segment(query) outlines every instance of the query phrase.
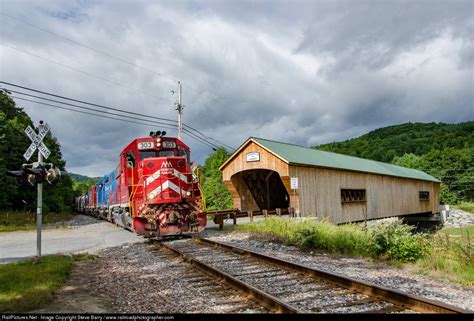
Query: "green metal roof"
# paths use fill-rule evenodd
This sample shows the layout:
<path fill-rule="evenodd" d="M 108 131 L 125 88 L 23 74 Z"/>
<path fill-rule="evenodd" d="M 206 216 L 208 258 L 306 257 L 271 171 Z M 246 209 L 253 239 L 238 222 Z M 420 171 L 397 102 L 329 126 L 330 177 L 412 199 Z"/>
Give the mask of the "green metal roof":
<path fill-rule="evenodd" d="M 284 143 L 269 140 L 260 138 L 250 137 L 249 139 L 261 145 L 276 154 L 285 161 L 291 164 L 305 165 L 341 169 L 400 177 L 438 182 L 436 178 L 422 171 L 376 161 L 315 149 Z"/>

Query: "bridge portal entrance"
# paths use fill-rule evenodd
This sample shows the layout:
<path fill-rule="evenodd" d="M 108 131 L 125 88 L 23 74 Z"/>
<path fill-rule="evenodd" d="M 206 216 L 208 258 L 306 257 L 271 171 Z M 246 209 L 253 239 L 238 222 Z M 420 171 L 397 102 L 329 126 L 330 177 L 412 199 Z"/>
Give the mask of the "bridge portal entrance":
<path fill-rule="evenodd" d="M 280 176 L 276 171 L 265 169 L 252 169 L 236 173 L 231 178 L 232 183 L 240 196 L 241 202 L 241 210 L 246 211 L 251 210 L 255 211 L 264 210 L 274 210 L 277 208 L 288 208 L 290 205 L 290 198 Z"/>

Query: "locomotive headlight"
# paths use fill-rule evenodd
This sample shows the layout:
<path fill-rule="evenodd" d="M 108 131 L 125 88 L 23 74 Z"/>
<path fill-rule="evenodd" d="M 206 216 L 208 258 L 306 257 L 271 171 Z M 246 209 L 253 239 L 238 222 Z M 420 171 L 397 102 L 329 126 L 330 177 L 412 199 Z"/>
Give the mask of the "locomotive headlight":
<path fill-rule="evenodd" d="M 150 200 L 152 200 L 156 197 L 155 193 L 151 193 L 148 195 L 148 199 Z"/>
<path fill-rule="evenodd" d="M 188 197 L 191 196 L 191 192 L 189 191 L 187 191 L 186 194 Z"/>
<path fill-rule="evenodd" d="M 156 141 L 158 143 L 162 142 L 161 141 L 161 138 L 157 138 Z"/>
<path fill-rule="evenodd" d="M 158 148 L 161 147 L 161 143 L 159 142 L 157 142 L 156 145 Z"/>

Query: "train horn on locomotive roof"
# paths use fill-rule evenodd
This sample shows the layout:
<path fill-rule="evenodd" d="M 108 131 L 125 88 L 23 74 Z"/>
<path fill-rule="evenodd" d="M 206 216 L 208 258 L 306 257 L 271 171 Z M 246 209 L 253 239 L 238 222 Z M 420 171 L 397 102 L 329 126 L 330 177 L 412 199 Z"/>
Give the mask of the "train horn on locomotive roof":
<path fill-rule="evenodd" d="M 158 131 L 154 132 L 152 130 L 149 134 L 149 136 L 154 137 L 162 137 L 166 135 L 166 131 Z"/>

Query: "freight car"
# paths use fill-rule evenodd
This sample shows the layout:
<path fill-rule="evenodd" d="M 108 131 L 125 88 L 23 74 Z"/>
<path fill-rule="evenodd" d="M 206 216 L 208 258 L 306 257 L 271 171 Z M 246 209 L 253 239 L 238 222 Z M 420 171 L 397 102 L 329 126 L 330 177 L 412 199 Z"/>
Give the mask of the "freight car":
<path fill-rule="evenodd" d="M 194 173 L 190 159 L 190 148 L 177 138 L 165 137 L 166 132 L 150 132 L 150 137 L 137 138 L 124 148 L 120 154 L 117 167 L 111 172 L 106 175 L 85 194 L 76 199 L 76 208 L 78 212 L 96 216 L 107 220 L 146 237 L 161 237 L 173 235 L 194 233 L 202 231 L 206 225 L 206 216 L 202 210 L 202 199 L 198 176 Z"/>

